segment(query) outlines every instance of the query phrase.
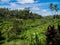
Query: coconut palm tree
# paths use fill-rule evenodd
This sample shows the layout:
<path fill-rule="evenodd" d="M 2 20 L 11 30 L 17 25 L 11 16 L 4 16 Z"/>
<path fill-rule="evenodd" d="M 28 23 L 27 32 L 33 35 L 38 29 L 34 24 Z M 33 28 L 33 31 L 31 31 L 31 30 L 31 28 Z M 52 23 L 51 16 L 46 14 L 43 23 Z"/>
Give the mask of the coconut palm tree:
<path fill-rule="evenodd" d="M 59 9 L 57 4 L 55 4 L 54 6 L 55 14 L 56 12 L 55 17 L 56 18 L 57 13 Z"/>
<path fill-rule="evenodd" d="M 53 16 L 53 12 L 52 12 L 53 18 L 54 20 L 56 17 L 57 13 L 59 9 L 57 4 L 53 5 L 51 2 L 50 7 L 51 11 L 54 11 L 55 11 L 55 14 Z"/>
<path fill-rule="evenodd" d="M 54 9 L 53 8 L 53 4 L 51 2 L 50 7 L 51 10 L 52 14 L 53 16 L 53 12 L 52 12 Z"/>

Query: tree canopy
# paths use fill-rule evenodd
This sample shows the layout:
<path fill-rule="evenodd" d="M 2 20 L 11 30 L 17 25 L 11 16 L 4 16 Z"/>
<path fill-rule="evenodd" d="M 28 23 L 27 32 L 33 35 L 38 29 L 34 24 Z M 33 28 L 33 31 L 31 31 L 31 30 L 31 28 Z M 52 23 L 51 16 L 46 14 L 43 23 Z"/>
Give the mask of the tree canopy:
<path fill-rule="evenodd" d="M 26 8 L 22 10 L 10 10 L 7 8 L 0 8 L 0 16 L 6 18 L 12 18 L 13 17 L 21 19 L 30 19 L 37 18 L 41 18 L 42 16 L 38 14 L 34 13 L 31 12 L 29 8 Z"/>

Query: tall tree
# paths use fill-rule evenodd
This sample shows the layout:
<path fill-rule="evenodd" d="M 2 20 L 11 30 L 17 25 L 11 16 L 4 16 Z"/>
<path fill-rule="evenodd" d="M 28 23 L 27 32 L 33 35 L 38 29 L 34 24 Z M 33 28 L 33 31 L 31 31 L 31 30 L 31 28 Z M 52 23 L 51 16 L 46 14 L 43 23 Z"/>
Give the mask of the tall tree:
<path fill-rule="evenodd" d="M 53 4 L 51 2 L 50 7 L 51 11 L 55 10 L 53 8 Z M 53 11 L 52 14 L 53 16 Z"/>
<path fill-rule="evenodd" d="M 53 16 L 54 20 L 56 17 L 57 13 L 59 9 L 57 4 L 53 5 L 51 2 L 50 7 L 51 11 L 56 11 L 55 12 L 55 14 Z M 53 13 L 54 12 L 52 12 L 52 13 Z"/>
<path fill-rule="evenodd" d="M 54 9 L 56 12 L 55 16 L 56 15 L 58 10 L 59 10 L 58 7 L 58 5 L 56 3 L 54 6 Z"/>
<path fill-rule="evenodd" d="M 27 8 L 23 9 L 26 11 L 24 12 L 27 19 L 28 19 L 30 14 L 29 15 L 30 9 L 28 6 Z"/>

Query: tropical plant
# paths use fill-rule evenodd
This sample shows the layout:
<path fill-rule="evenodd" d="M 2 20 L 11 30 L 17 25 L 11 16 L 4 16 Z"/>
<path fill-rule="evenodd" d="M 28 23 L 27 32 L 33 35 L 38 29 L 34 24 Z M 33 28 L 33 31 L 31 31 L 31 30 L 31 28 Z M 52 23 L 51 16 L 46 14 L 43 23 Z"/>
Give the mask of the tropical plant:
<path fill-rule="evenodd" d="M 50 7 L 51 11 L 55 10 L 53 8 L 53 4 L 51 2 Z M 53 11 L 52 14 L 53 16 Z"/>
<path fill-rule="evenodd" d="M 55 17 L 56 18 L 57 13 L 59 9 L 57 4 L 55 4 L 54 6 L 55 14 L 56 12 Z"/>

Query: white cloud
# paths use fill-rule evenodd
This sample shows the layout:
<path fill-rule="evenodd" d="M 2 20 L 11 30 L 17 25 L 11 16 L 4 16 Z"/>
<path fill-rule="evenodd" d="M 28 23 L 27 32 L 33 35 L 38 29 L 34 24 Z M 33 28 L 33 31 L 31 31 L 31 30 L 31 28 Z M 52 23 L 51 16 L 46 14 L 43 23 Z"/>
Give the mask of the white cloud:
<path fill-rule="evenodd" d="M 16 3 L 10 3 L 11 6 L 16 7 L 17 6 Z"/>
<path fill-rule="evenodd" d="M 44 10 L 41 11 L 44 13 L 46 13 L 48 11 L 44 9 Z"/>
<path fill-rule="evenodd" d="M 35 11 L 36 9 L 36 11 L 41 9 L 37 8 L 39 7 L 34 7 L 31 9 Z"/>
<path fill-rule="evenodd" d="M 17 0 L 19 4 L 20 3 L 22 4 L 29 3 L 34 3 L 34 0 Z"/>
<path fill-rule="evenodd" d="M 10 3 L 9 9 L 10 8 L 15 10 L 16 9 L 20 10 L 18 9 L 22 9 L 21 10 L 25 8 L 18 5 L 15 3 Z"/>
<path fill-rule="evenodd" d="M 50 13 L 49 9 L 43 9 L 41 12 L 41 13 L 42 16 L 46 16 L 51 15 L 51 11 Z"/>
<path fill-rule="evenodd" d="M 11 5 L 9 5 L 5 6 L 7 5 L 1 6 L 0 7 L 1 8 L 8 8 L 12 10 L 18 9 L 19 10 L 23 10 L 25 8 L 15 3 L 8 3 Z"/>
<path fill-rule="evenodd" d="M 10 1 L 11 0 L 1 0 L 1 2 L 6 3 Z"/>

